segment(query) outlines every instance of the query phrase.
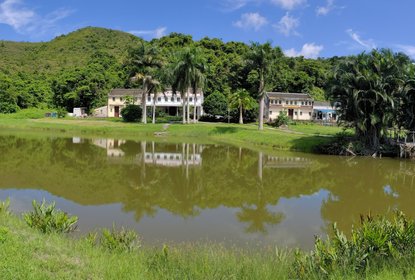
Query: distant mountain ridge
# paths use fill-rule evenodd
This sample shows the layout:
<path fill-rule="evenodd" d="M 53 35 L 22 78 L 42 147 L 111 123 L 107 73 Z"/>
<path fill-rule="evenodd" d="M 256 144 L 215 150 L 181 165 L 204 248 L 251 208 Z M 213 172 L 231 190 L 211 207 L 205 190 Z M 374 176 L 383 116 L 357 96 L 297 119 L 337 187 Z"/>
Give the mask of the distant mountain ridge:
<path fill-rule="evenodd" d="M 103 52 L 115 57 L 118 62 L 122 63 L 126 57 L 128 48 L 136 45 L 143 40 L 131 34 L 121 31 L 95 27 L 87 27 L 75 31 L 68 34 L 59 36 L 48 42 L 37 42 L 33 43 L 27 42 L 0 41 L 0 69 L 4 72 L 47 73 L 54 72 L 69 68 L 84 66 L 93 56 L 96 52 Z"/>

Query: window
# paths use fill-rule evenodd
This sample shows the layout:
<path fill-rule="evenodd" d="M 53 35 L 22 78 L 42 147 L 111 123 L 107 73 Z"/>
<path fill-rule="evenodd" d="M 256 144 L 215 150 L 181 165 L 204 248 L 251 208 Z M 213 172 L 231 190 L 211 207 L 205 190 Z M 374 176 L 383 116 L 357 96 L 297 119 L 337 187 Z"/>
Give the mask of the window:
<path fill-rule="evenodd" d="M 148 96 L 147 101 L 150 102 L 151 100 L 151 96 Z"/>
<path fill-rule="evenodd" d="M 112 101 L 115 102 L 115 97 L 112 97 Z"/>
<path fill-rule="evenodd" d="M 157 101 L 160 102 L 161 102 L 161 97 L 158 97 Z"/>
<path fill-rule="evenodd" d="M 295 113 L 296 117 L 298 114 L 298 112 L 296 110 Z"/>
<path fill-rule="evenodd" d="M 290 101 L 290 105 L 293 105 L 293 101 Z"/>
<path fill-rule="evenodd" d="M 189 99 L 191 103 L 193 100 L 193 98 L 191 97 Z"/>
<path fill-rule="evenodd" d="M 272 111 L 269 111 L 269 114 L 272 115 Z"/>
<path fill-rule="evenodd" d="M 294 104 L 297 105 L 297 101 L 295 101 Z"/>
<path fill-rule="evenodd" d="M 177 102 L 181 102 L 181 98 L 179 97 L 177 97 Z"/>
<path fill-rule="evenodd" d="M 111 106 L 110 108 L 110 112 L 113 112 L 113 108 Z"/>
<path fill-rule="evenodd" d="M 286 105 L 290 104 L 288 103 L 290 102 L 286 101 Z"/>
<path fill-rule="evenodd" d="M 300 116 L 302 116 L 303 112 L 301 110 L 300 112 Z"/>
<path fill-rule="evenodd" d="M 123 100 L 123 98 L 121 96 L 120 99 L 121 103 Z"/>
<path fill-rule="evenodd" d="M 171 97 L 171 102 L 174 102 L 174 97 Z"/>

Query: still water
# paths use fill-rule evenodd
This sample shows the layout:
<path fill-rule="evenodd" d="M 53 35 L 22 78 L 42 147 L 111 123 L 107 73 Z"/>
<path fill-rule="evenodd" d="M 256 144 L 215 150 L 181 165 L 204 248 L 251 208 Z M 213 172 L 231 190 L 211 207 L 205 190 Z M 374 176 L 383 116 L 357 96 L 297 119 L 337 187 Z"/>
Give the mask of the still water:
<path fill-rule="evenodd" d="M 316 234 L 325 236 L 333 222 L 337 222 L 340 229 L 349 230 L 362 213 L 389 213 L 396 207 L 415 218 L 415 162 L 393 159 L 347 158 L 296 153 L 265 153 L 232 146 L 102 139 L 27 137 L 8 135 L 0 137 L 0 199 L 11 198 L 13 211 L 19 213 L 30 210 L 32 199 L 56 201 L 59 208 L 71 214 L 79 216 L 79 234 L 104 227 L 121 226 L 132 228 L 139 232 L 145 244 L 160 244 L 164 242 L 205 241 L 221 242 L 234 245 L 254 245 L 311 248 Z"/>

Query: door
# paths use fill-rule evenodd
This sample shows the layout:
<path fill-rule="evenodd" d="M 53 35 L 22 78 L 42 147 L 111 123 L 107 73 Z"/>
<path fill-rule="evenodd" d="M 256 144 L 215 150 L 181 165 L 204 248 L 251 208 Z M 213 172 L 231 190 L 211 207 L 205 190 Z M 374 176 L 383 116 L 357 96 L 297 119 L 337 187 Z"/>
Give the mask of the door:
<path fill-rule="evenodd" d="M 290 119 L 293 119 L 294 115 L 294 109 L 288 109 L 288 115 Z"/>
<path fill-rule="evenodd" d="M 114 109 L 114 116 L 117 118 L 120 116 L 119 107 L 120 106 L 115 106 Z"/>

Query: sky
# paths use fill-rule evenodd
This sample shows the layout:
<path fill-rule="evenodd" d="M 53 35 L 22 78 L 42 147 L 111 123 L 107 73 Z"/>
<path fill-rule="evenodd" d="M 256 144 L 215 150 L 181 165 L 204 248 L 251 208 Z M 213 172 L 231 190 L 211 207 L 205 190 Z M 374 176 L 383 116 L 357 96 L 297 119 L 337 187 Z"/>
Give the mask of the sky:
<path fill-rule="evenodd" d="M 275 46 L 279 46 L 287 56 L 304 56 L 309 58 L 338 56 L 355 54 L 375 48 L 388 48 L 405 53 L 415 59 L 415 26 L 414 22 L 415 0 L 150 0 L 122 0 L 114 1 L 80 0 L 65 1 L 61 0 L 0 0 L 0 40 L 27 41 L 48 41 L 59 35 L 68 33 L 77 29 L 88 26 L 104 27 L 129 32 L 148 40 L 161 37 L 172 32 L 190 34 L 196 40 L 206 37 L 219 38 L 225 41 L 262 42 L 270 41 Z"/>

